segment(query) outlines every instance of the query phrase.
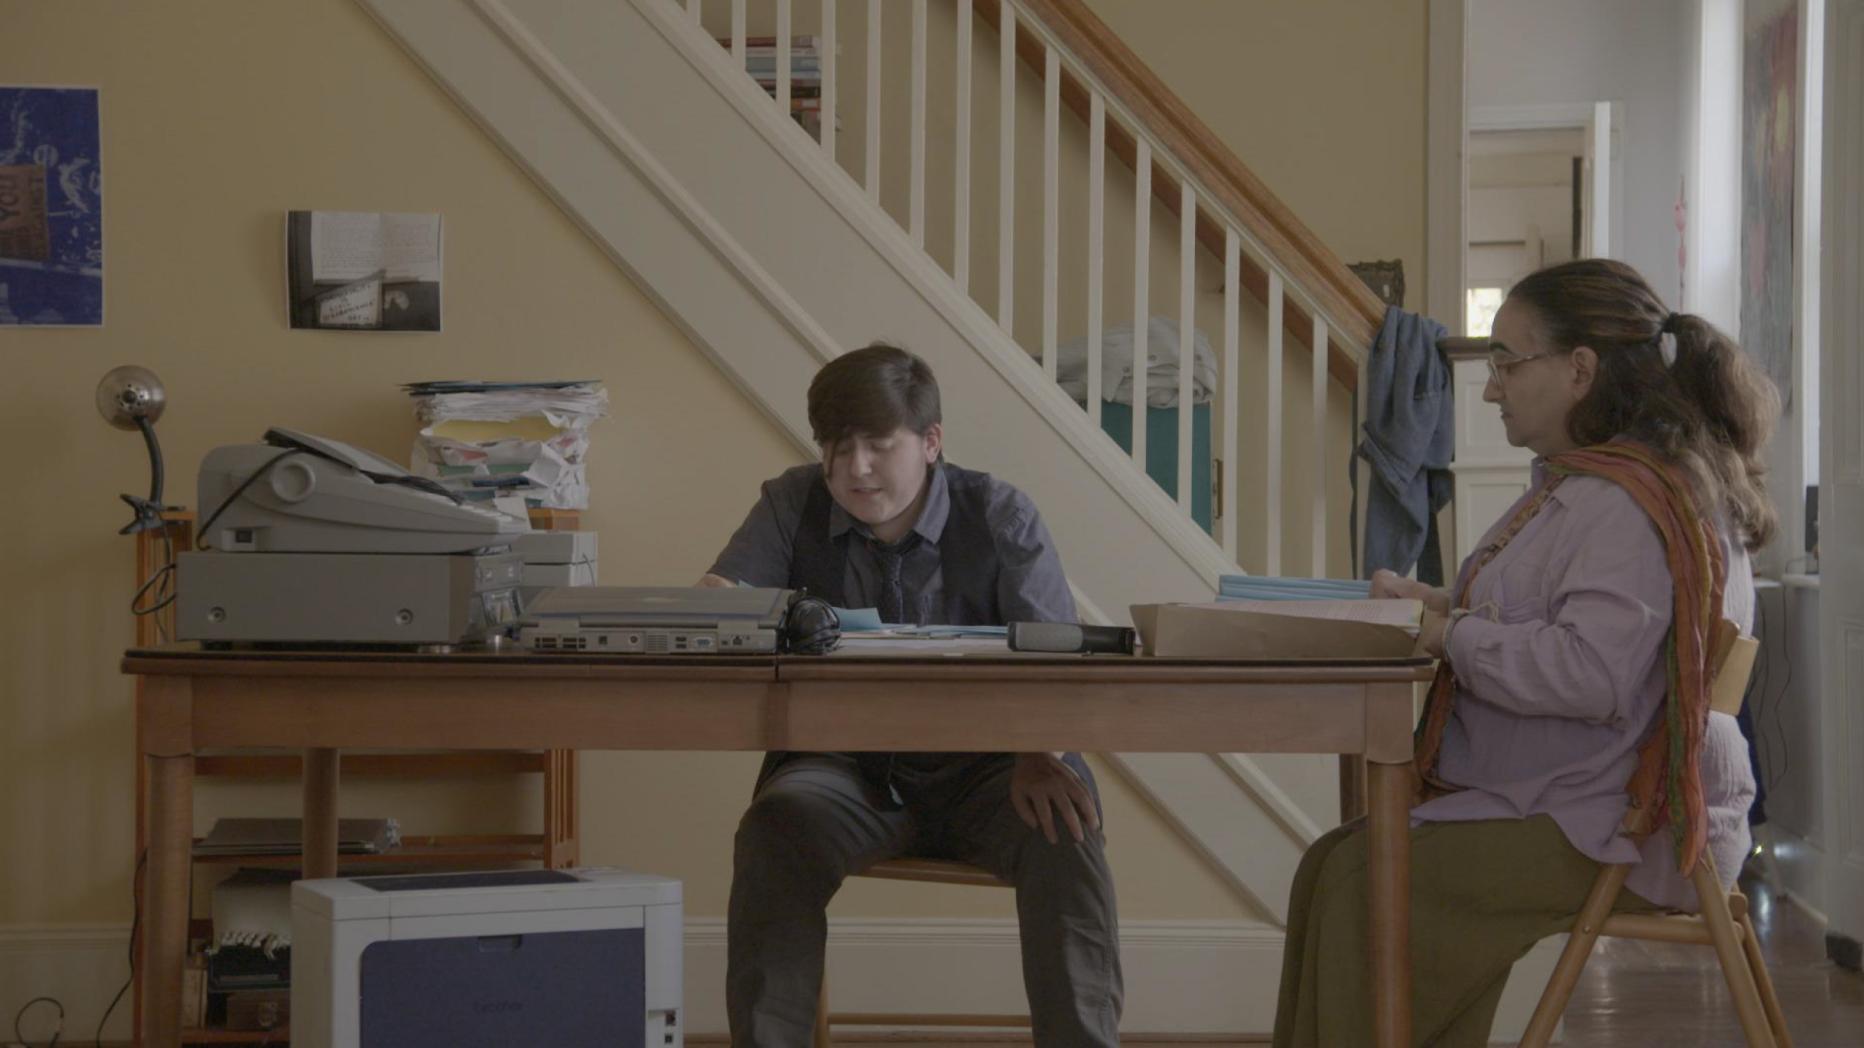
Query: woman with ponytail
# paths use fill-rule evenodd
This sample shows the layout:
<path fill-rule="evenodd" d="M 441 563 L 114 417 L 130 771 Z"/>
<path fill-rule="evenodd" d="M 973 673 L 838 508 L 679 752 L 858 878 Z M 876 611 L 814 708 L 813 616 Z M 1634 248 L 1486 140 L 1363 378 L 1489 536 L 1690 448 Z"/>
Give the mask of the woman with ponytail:
<path fill-rule="evenodd" d="M 1450 590 L 1436 589 L 1383 572 L 1373 579 L 1374 595 L 1422 599 L 1428 610 L 1420 642 L 1442 660 L 1418 733 L 1417 764 L 1423 795 L 1412 811 L 1413 1017 L 1417 1045 L 1485 1045 L 1511 964 L 1541 939 L 1569 928 L 1602 864 L 1637 863 L 1616 906 L 1621 911 L 1695 908 L 1682 874 L 1707 850 L 1730 885 L 1749 845 L 1745 814 L 1755 787 L 1734 719 L 1708 711 L 1711 630 L 1724 617 L 1751 633 L 1754 597 L 1748 554 L 1768 542 L 1777 520 L 1762 483 L 1762 453 L 1778 409 L 1778 394 L 1731 340 L 1701 318 L 1671 312 L 1634 268 L 1610 260 L 1584 260 L 1540 270 L 1515 285 L 1495 319 L 1484 400 L 1499 406 L 1509 441 L 1535 451 L 1532 486 L 1485 536 Z M 1368 1045 L 1364 831 L 1357 822 L 1324 835 L 1310 848 L 1294 878 L 1274 1045 Z M 1635 807 L 1656 831 L 1639 841 L 1621 828 Z"/>

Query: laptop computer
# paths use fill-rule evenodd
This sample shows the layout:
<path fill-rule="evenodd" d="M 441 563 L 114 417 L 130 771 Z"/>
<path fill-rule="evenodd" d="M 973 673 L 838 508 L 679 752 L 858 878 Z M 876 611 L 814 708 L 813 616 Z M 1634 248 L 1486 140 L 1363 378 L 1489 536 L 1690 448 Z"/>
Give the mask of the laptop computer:
<path fill-rule="evenodd" d="M 605 652 L 641 654 L 765 654 L 777 652 L 780 629 L 793 591 L 773 588 L 639 587 L 554 587 L 546 589 L 527 605 L 520 620 L 519 645 L 537 652 Z"/>

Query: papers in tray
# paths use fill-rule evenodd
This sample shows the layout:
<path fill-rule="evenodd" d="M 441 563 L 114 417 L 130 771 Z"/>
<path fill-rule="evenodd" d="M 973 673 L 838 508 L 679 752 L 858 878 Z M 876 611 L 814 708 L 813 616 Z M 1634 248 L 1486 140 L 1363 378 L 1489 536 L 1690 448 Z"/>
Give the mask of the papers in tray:
<path fill-rule="evenodd" d="M 1416 600 L 1331 599 L 1307 600 L 1282 598 L 1266 600 L 1224 600 L 1216 603 L 1134 605 L 1130 609 L 1146 655 L 1173 657 L 1308 659 L 1401 658 L 1414 654 L 1424 605 Z"/>

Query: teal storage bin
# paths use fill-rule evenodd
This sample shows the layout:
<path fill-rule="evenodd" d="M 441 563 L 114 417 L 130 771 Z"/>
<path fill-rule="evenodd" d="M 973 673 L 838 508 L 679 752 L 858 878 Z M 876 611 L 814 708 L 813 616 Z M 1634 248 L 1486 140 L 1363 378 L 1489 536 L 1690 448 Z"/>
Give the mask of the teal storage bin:
<path fill-rule="evenodd" d="M 1177 405 L 1165 408 L 1147 408 L 1146 470 L 1155 482 L 1172 498 L 1177 498 L 1179 413 Z M 1210 404 L 1194 404 L 1192 412 L 1192 476 L 1191 509 L 1194 520 L 1209 534 L 1212 530 L 1212 471 Z M 1132 404 L 1104 401 L 1101 406 L 1101 425 L 1103 430 L 1130 453 L 1132 429 Z"/>

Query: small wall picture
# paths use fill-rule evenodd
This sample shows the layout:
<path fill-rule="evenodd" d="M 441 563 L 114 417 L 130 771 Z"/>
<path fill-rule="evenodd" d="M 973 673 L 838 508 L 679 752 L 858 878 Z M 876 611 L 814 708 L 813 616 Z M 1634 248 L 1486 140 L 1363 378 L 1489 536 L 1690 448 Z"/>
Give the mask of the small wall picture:
<path fill-rule="evenodd" d="M 439 214 L 317 211 L 290 211 L 287 222 L 290 327 L 297 329 L 333 329 L 440 332 L 441 328 L 442 224 Z"/>
<path fill-rule="evenodd" d="M 91 88 L 0 86 L 0 326 L 102 326 L 103 320 L 102 187 L 98 90 Z"/>

